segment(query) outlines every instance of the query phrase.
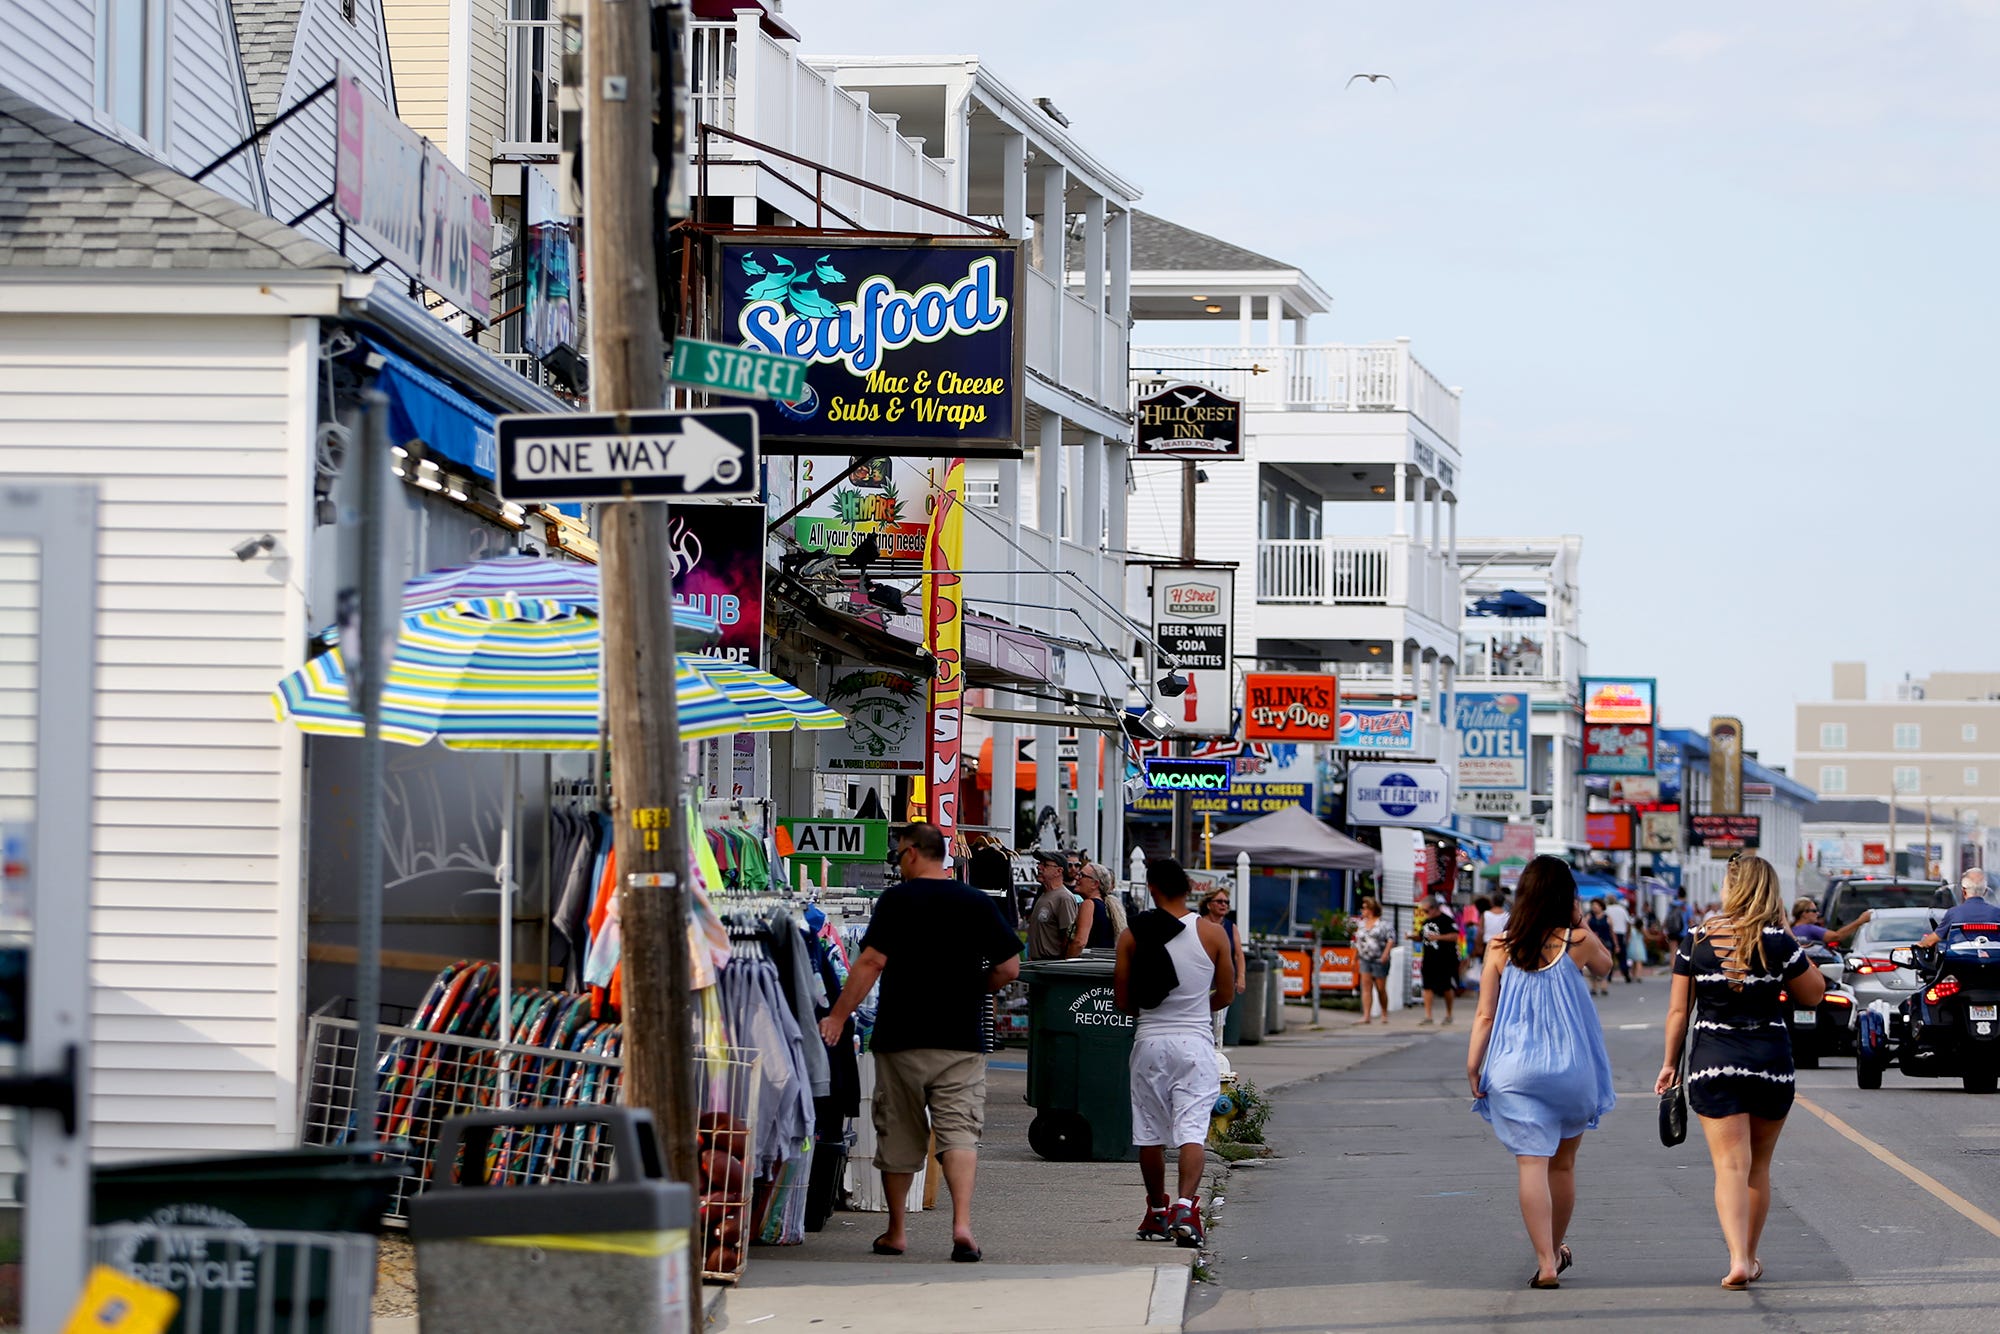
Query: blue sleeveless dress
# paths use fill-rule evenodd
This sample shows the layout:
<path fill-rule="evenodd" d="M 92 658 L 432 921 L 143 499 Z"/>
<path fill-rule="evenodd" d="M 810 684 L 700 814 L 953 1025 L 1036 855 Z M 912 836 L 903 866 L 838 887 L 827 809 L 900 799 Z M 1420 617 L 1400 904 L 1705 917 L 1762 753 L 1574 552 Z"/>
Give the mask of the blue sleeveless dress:
<path fill-rule="evenodd" d="M 1597 1127 L 1600 1118 L 1616 1105 L 1612 1073 L 1598 1017 L 1582 975 L 1567 957 L 1567 948 L 1554 964 L 1531 972 L 1505 964 L 1482 1080 L 1486 1095 L 1474 1102 L 1474 1111 L 1492 1125 L 1500 1141 L 1511 1153 L 1523 1156 L 1553 1156 L 1560 1141 Z"/>

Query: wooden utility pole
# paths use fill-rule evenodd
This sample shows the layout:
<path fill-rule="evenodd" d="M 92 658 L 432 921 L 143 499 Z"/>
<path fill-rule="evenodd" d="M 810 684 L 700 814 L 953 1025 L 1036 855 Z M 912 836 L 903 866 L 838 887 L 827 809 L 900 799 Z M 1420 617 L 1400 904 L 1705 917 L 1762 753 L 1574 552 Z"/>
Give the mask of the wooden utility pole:
<path fill-rule="evenodd" d="M 1183 562 L 1192 562 L 1197 556 L 1196 516 L 1197 462 L 1185 459 L 1182 464 L 1182 503 L 1180 554 Z M 1184 789 L 1175 792 L 1171 831 L 1172 853 L 1185 866 L 1194 866 L 1192 804 L 1192 794 Z M 1184 739 L 1175 743 L 1173 750 L 1176 755 L 1186 756 L 1192 745 Z M 1193 668 L 1185 668 L 1186 672 L 1191 686 Z"/>
<path fill-rule="evenodd" d="M 685 832 L 683 828 L 667 505 L 627 500 L 600 508 L 602 692 L 608 714 L 615 794 L 612 807 L 620 899 L 625 1037 L 624 1100 L 655 1114 L 670 1177 L 698 1189 L 691 961 L 688 956 Z M 607 413 L 660 409 L 664 402 L 665 368 L 654 244 L 654 82 L 650 6 L 645 0 L 587 0 L 584 16 L 584 193 L 593 411 Z"/>

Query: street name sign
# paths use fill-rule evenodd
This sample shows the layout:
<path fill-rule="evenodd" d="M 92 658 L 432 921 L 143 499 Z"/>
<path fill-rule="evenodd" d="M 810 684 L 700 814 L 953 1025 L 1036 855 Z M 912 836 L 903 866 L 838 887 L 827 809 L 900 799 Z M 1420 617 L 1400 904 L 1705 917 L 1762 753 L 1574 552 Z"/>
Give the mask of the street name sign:
<path fill-rule="evenodd" d="M 565 501 L 670 500 L 685 503 L 757 499 L 760 488 L 757 418 L 748 407 L 678 412 L 512 415 L 495 419 L 499 458 L 498 489 L 503 498 L 514 502 Z"/>
<path fill-rule="evenodd" d="M 726 394 L 789 402 L 804 398 L 807 391 L 808 361 L 745 347 L 737 347 L 687 338 L 675 339 L 669 366 L 669 378 L 676 383 Z"/>

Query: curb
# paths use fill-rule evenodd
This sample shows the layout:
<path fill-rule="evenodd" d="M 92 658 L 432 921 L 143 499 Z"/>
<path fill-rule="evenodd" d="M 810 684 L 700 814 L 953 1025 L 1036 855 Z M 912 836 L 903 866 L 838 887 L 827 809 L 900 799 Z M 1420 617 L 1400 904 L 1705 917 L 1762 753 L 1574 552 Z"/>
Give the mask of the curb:
<path fill-rule="evenodd" d="M 1162 1328 L 1178 1331 L 1182 1329 L 1187 1295 L 1191 1281 L 1191 1268 L 1185 1265 L 1156 1265 L 1146 1325 L 1147 1330 Z"/>

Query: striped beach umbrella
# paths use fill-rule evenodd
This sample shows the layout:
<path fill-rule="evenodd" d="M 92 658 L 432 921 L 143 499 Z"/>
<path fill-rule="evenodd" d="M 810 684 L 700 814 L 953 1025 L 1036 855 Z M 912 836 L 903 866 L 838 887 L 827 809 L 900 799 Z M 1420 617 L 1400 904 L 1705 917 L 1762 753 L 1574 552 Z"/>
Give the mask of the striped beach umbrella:
<path fill-rule="evenodd" d="M 817 699 L 775 675 L 714 655 L 683 655 L 682 663 L 691 663 L 703 676 L 721 689 L 730 702 L 750 719 L 743 730 L 760 732 L 836 730 L 845 726 L 846 718 Z"/>
<path fill-rule="evenodd" d="M 599 744 L 601 707 L 599 622 L 594 608 L 557 598 L 470 598 L 404 616 L 396 657 L 383 686 L 383 737 L 405 745 L 421 745 L 435 738 L 448 748 L 475 750 L 590 750 Z M 351 703 L 338 645 L 281 680 L 273 698 L 279 715 L 318 735 L 361 736 L 365 727 Z M 677 710 L 683 740 L 702 740 L 743 731 L 753 719 L 693 666 L 681 660 L 676 673 Z"/>
<path fill-rule="evenodd" d="M 404 582 L 402 611 L 407 615 L 468 600 L 513 597 L 517 599 L 553 599 L 595 610 L 600 607 L 600 582 L 598 566 L 561 562 L 539 557 L 517 555 L 493 558 L 469 564 L 432 571 Z M 688 643 L 691 637 L 714 636 L 720 628 L 716 616 L 678 605 L 673 612 L 679 642 Z"/>

